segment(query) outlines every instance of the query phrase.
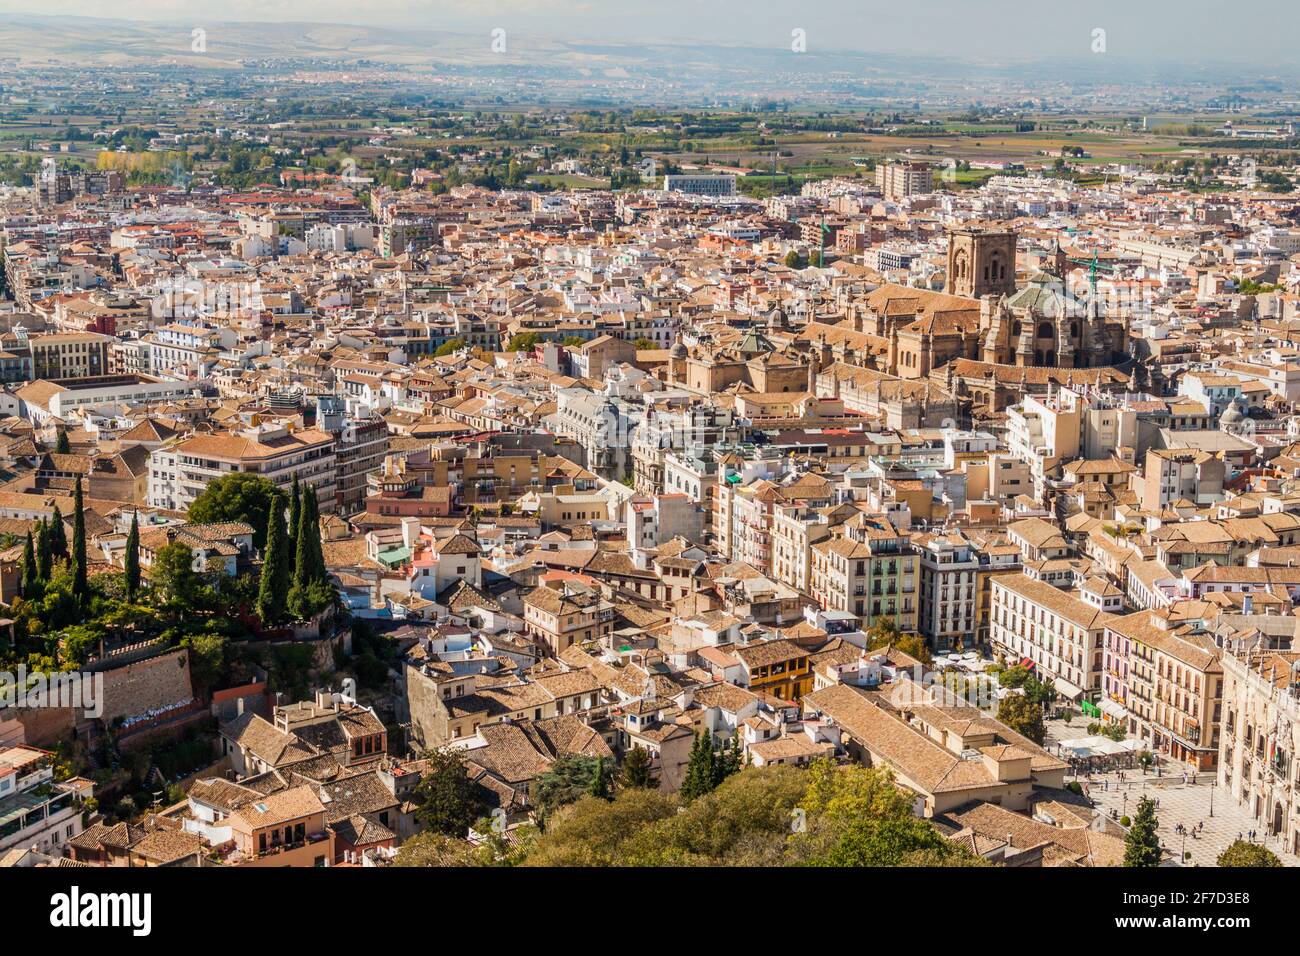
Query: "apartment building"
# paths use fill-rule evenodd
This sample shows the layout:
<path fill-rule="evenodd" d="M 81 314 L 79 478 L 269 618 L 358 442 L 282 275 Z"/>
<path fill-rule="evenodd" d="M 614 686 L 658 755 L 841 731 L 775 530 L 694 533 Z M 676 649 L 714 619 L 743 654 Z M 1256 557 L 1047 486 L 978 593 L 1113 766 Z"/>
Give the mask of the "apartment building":
<path fill-rule="evenodd" d="M 1099 604 L 1104 598 L 1084 592 L 1091 600 L 1087 600 L 1021 574 L 1001 576 L 991 579 L 990 640 L 993 651 L 1013 663 L 1022 663 L 1033 668 L 1041 680 L 1052 683 L 1063 697 L 1072 701 L 1095 701 L 1101 693 L 1105 628 L 1115 617 Z"/>
<path fill-rule="evenodd" d="M 531 591 L 523 600 L 525 628 L 527 633 L 550 649 L 556 655 L 574 644 L 602 640 L 613 632 L 614 607 L 595 590 L 574 582 L 549 582 Z"/>
<path fill-rule="evenodd" d="M 791 640 L 773 640 L 735 647 L 731 652 L 741 663 L 741 685 L 757 693 L 765 693 L 782 700 L 797 700 L 812 689 L 814 678 L 812 667 L 812 655 Z"/>
<path fill-rule="evenodd" d="M 321 512 L 332 511 L 336 508 L 336 462 L 334 437 L 323 431 L 308 429 L 293 431 L 281 425 L 262 425 L 240 432 L 195 435 L 156 450 L 150 455 L 149 506 L 184 511 L 211 481 L 238 472 L 258 474 L 289 493 L 295 476 L 302 486 L 315 486 Z"/>
<path fill-rule="evenodd" d="M 819 475 L 807 474 L 791 477 L 782 482 L 762 478 L 745 485 L 738 485 L 720 472 L 716 492 L 714 518 L 714 532 L 720 553 L 729 560 L 748 563 L 764 573 L 771 573 L 773 565 L 773 529 L 774 513 L 778 506 L 791 505 L 813 508 L 827 507 L 835 501 L 835 489 L 827 479 Z"/>
<path fill-rule="evenodd" d="M 1300 752 L 1300 652 L 1266 651 L 1230 648 L 1223 653 L 1223 717 L 1217 783 L 1256 821 L 1263 835 L 1279 837 L 1290 852 L 1300 854 L 1300 761 L 1295 758 Z"/>
<path fill-rule="evenodd" d="M 928 164 L 913 162 L 887 162 L 877 165 L 875 172 L 876 186 L 881 189 L 885 198 L 892 202 L 899 202 L 914 195 L 933 192 L 933 169 Z"/>
<path fill-rule="evenodd" d="M 336 471 L 335 482 L 335 500 L 340 511 L 349 514 L 364 506 L 368 492 L 368 476 L 381 467 L 389 448 L 389 437 L 387 424 L 381 416 L 345 420 L 338 429 L 327 427 L 322 429 L 335 438 Z"/>
<path fill-rule="evenodd" d="M 1224 459 L 1209 452 L 1186 449 L 1152 449 L 1147 452 L 1142 482 L 1138 487 L 1142 509 L 1149 511 L 1162 511 L 1178 500 L 1186 500 L 1198 505 L 1212 504 L 1222 499 L 1226 469 Z"/>
<path fill-rule="evenodd" d="M 772 570 L 775 579 L 794 588 L 802 593 L 811 593 L 812 546 L 830 538 L 831 526 L 824 509 L 812 509 L 800 504 L 784 505 L 779 504 L 773 509 L 771 535 L 773 555 Z"/>
<path fill-rule="evenodd" d="M 105 375 L 109 372 L 109 347 L 113 340 L 110 336 L 91 332 L 75 333 L 55 333 L 29 336 L 27 342 L 30 353 L 34 379 L 60 379 L 93 377 Z"/>
<path fill-rule="evenodd" d="M 892 622 L 900 633 L 914 632 L 917 627 L 917 558 L 910 545 L 907 533 L 899 531 L 886 521 L 860 516 L 845 523 L 845 535 L 812 545 L 811 594 L 824 609 L 850 612 L 859 617 L 865 630 L 883 619 Z"/>
<path fill-rule="evenodd" d="M 1218 763 L 1223 674 L 1219 650 L 1210 634 L 1192 624 L 1175 624 L 1167 611 L 1147 611 L 1113 618 L 1105 627 L 1101 709 L 1105 719 L 1121 723 L 1127 732 L 1142 739 L 1151 751 L 1164 754 L 1194 770 L 1212 770 Z"/>
<path fill-rule="evenodd" d="M 671 174 L 665 175 L 663 187 L 665 191 L 685 193 L 691 195 L 715 197 L 728 197 L 736 195 L 736 175 L 707 175 Z"/>
<path fill-rule="evenodd" d="M 920 573 L 919 630 L 933 649 L 941 653 L 968 648 L 975 644 L 980 563 L 978 555 L 970 542 L 958 535 L 918 535 L 911 540 L 918 553 Z"/>
<path fill-rule="evenodd" d="M 234 849 L 227 862 L 241 866 L 271 866 L 326 867 L 334 860 L 334 834 L 326 825 L 326 808 L 314 788 L 308 785 L 301 785 L 270 794 L 231 813 L 227 821 Z"/>
<path fill-rule="evenodd" d="M 53 771 L 54 753 L 27 746 L 0 748 L 0 855 L 13 847 L 35 847 L 42 851 L 58 851 L 62 845 L 82 832 L 82 800 L 91 795 L 90 781 L 80 780 L 55 783 Z"/>

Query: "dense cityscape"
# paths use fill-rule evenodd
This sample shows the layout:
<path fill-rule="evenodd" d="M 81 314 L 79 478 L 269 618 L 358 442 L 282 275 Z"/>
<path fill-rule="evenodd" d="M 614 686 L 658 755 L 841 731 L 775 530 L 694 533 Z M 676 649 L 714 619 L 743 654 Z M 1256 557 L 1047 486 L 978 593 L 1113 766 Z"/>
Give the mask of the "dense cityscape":
<path fill-rule="evenodd" d="M 0 869 L 818 866 L 1039 868 L 1276 867 L 1300 865 L 1300 644 L 1300 82 L 1265 77 L 1034 81 L 1004 70 L 971 94 L 958 66 L 851 75 L 837 57 L 806 73 L 753 70 L 739 54 L 567 76 L 552 62 L 507 68 L 469 57 L 440 71 L 374 45 L 353 57 L 243 36 L 240 54 L 220 52 L 220 31 L 184 30 L 150 59 L 151 32 L 126 36 L 119 64 L 80 50 L 89 20 L 28 54 L 16 42 L 53 18 L 0 19 L 0 353 Z"/>

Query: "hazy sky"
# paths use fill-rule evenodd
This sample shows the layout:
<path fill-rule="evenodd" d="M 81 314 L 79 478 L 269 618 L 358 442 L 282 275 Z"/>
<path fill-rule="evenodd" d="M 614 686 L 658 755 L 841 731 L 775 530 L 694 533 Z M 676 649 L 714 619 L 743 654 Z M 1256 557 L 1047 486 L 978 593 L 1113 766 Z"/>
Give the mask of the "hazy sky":
<path fill-rule="evenodd" d="M 0 13 L 76 14 L 101 17 L 201 23 L 228 20 L 312 21 L 429 28 L 471 32 L 499 27 L 560 38 L 591 40 L 669 40 L 711 44 L 788 47 L 793 27 L 806 30 L 808 49 L 882 51 L 989 59 L 1087 58 L 1092 55 L 1093 29 L 1105 29 L 1106 54 L 1127 61 L 1178 61 L 1188 65 L 1242 63 L 1259 70 L 1274 64 L 1295 66 L 1296 39 L 1300 26 L 1300 0 L 1252 0 L 1232 5 L 1212 0 L 1093 0 L 1081 5 L 1049 0 L 819 0 L 798 3 L 793 0 L 0 0 Z"/>

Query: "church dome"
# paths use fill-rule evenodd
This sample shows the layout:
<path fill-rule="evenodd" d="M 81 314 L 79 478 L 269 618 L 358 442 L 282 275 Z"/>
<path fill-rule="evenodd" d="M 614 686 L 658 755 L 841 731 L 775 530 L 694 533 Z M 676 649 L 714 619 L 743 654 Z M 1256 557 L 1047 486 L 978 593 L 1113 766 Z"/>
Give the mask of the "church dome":
<path fill-rule="evenodd" d="M 1049 317 L 1072 316 L 1083 316 L 1086 311 L 1084 303 L 1067 291 L 1060 277 L 1044 272 L 1038 272 L 1031 277 L 1027 285 L 1008 298 L 1006 304 L 1011 310 L 1026 310 L 1035 315 Z"/>
<path fill-rule="evenodd" d="M 1219 422 L 1221 426 L 1234 426 L 1240 424 L 1244 417 L 1243 413 L 1235 401 L 1227 406 L 1220 418 Z"/>

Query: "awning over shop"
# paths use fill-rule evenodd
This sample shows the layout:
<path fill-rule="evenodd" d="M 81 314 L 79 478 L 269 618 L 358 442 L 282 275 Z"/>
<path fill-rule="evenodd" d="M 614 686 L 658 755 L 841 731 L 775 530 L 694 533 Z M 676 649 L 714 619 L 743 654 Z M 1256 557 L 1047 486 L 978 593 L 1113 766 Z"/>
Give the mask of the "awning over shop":
<path fill-rule="evenodd" d="M 1104 698 L 1099 701 L 1099 709 L 1107 715 L 1116 720 L 1124 720 L 1128 718 L 1128 713 L 1127 709 L 1117 702 L 1107 698 Z"/>
<path fill-rule="evenodd" d="M 1066 699 L 1070 701 L 1077 701 L 1083 696 L 1084 692 L 1082 689 L 1061 678 L 1054 678 L 1053 685 L 1060 694 Z"/>
<path fill-rule="evenodd" d="M 1061 741 L 1060 745 L 1062 749 L 1070 751 L 1075 757 L 1083 758 L 1099 756 L 1110 756 L 1137 751 L 1144 748 L 1143 741 L 1136 739 L 1127 739 L 1123 741 L 1114 741 L 1098 735 Z"/>

